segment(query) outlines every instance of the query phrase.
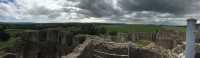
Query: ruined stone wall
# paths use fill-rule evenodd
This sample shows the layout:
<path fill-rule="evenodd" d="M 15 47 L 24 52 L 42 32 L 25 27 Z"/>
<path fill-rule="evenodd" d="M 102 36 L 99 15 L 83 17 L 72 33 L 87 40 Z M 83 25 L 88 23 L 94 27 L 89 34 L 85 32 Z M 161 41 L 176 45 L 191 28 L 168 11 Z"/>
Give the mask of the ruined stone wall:
<path fill-rule="evenodd" d="M 49 29 L 45 30 L 34 30 L 26 31 L 21 33 L 20 37 L 17 42 L 18 42 L 17 47 L 17 58 L 61 58 L 61 56 L 70 52 L 73 50 L 71 47 L 75 47 L 81 43 L 83 43 L 87 37 L 79 35 L 74 37 L 73 37 L 74 35 L 62 30 L 56 29 Z M 170 49 L 174 48 L 178 44 L 185 40 L 185 33 L 183 32 L 136 32 L 134 33 L 119 33 L 115 36 L 110 36 L 109 38 L 105 37 L 101 38 L 102 39 L 110 39 L 113 41 L 120 43 L 122 43 L 130 41 L 135 42 L 139 40 L 148 40 L 154 42 L 158 45 L 165 48 Z M 78 58 L 98 58 L 98 56 L 102 56 L 105 58 L 127 58 L 127 46 L 122 45 L 121 47 L 112 48 L 112 49 L 109 48 L 105 46 L 105 42 L 104 45 L 88 45 L 81 54 Z M 136 58 L 140 58 L 144 56 L 148 56 L 151 58 L 156 58 L 154 57 L 160 58 L 164 57 L 156 53 L 146 50 L 142 49 L 130 48 L 132 49 L 130 53 L 134 55 L 134 56 L 130 56 Z M 109 55 L 105 56 L 106 53 L 101 53 L 103 52 L 112 53 Z M 106 45 L 114 46 L 116 46 L 111 43 Z M 95 39 L 95 36 L 92 36 L 94 37 L 89 39 Z M 138 52 L 136 54 L 132 53 L 134 52 Z M 95 56 L 93 54 L 99 54 Z M 123 57 L 118 57 L 119 55 Z M 197 32 L 197 35 L 199 35 L 200 33 L 198 34 Z M 142 56 L 139 54 L 143 54 Z M 136 56 L 136 55 L 140 55 L 138 56 Z M 200 38 L 200 37 L 196 37 L 199 38 Z M 115 44 L 118 45 L 120 44 Z"/>
<path fill-rule="evenodd" d="M 137 48 L 133 46 L 130 46 L 130 48 L 128 47 L 128 43 L 117 43 L 111 42 L 113 43 L 107 42 L 107 43 L 105 42 L 101 42 L 103 43 L 96 44 L 92 44 L 88 45 L 78 58 L 129 58 L 127 57 L 132 58 L 170 58 L 165 55 L 161 55 L 161 53 L 159 52 L 154 52 L 150 50 L 147 49 Z"/>
<path fill-rule="evenodd" d="M 68 36 L 67 32 L 64 31 L 59 29 L 47 29 L 43 30 L 34 30 L 26 31 L 21 33 L 20 37 L 17 42 L 19 44 L 15 45 L 17 46 L 17 58 L 61 58 L 62 55 L 65 54 L 65 50 L 67 46 L 69 46 L 72 41 L 71 39 L 71 42 L 68 38 Z"/>
<path fill-rule="evenodd" d="M 157 36 L 154 42 L 158 45 L 168 49 L 172 49 L 177 46 L 177 39 L 183 39 L 181 38 L 180 38 L 177 36 L 178 34 L 170 32 L 160 32 L 156 34 L 158 35 Z"/>
<path fill-rule="evenodd" d="M 186 39 L 186 33 L 184 32 L 135 32 L 131 33 L 128 33 L 120 36 L 123 37 L 127 38 L 127 34 L 128 35 L 128 39 L 127 40 L 135 41 L 140 40 L 149 40 L 153 41 L 163 39 L 171 39 L 181 41 L 185 41 Z M 199 42 L 200 42 L 200 32 L 199 32 L 195 34 L 197 35 L 197 37 L 196 41 Z"/>
<path fill-rule="evenodd" d="M 181 42 L 185 41 L 186 36 L 185 33 L 186 32 L 134 32 L 132 33 L 118 33 L 117 35 L 113 36 L 108 36 L 107 34 L 107 38 L 105 36 L 105 40 L 106 39 L 111 39 L 111 41 L 122 43 L 128 42 L 130 41 L 135 42 L 141 40 L 146 40 L 154 42 L 159 45 L 164 47 L 165 48 L 171 49 L 172 48 L 178 44 L 184 44 Z M 200 40 L 200 37 L 198 37 L 199 38 Z"/>
<path fill-rule="evenodd" d="M 135 33 L 130 33 L 130 35 L 129 36 L 132 41 L 142 40 L 146 40 L 155 41 L 156 38 L 158 33 L 154 32 L 133 32 Z"/>
<path fill-rule="evenodd" d="M 186 33 L 184 32 L 137 32 L 129 34 L 129 38 L 128 39 L 134 42 L 134 41 L 143 40 L 147 40 L 155 42 L 156 44 L 165 48 L 170 49 L 174 48 L 174 47 L 178 45 L 176 44 L 183 44 L 183 43 L 186 39 Z M 199 42 L 200 42 L 200 32 L 199 32 L 195 34 L 197 35 L 197 37 L 196 41 Z"/>
<path fill-rule="evenodd" d="M 133 32 L 135 33 L 130 33 L 129 36 L 132 40 L 132 41 L 143 40 L 148 40 L 153 41 L 165 39 L 173 39 L 171 38 L 175 39 L 174 38 L 183 40 L 184 38 L 185 40 L 185 35 L 179 35 L 179 33 L 169 32 Z M 184 32 L 184 34 L 185 34 L 185 33 Z"/>

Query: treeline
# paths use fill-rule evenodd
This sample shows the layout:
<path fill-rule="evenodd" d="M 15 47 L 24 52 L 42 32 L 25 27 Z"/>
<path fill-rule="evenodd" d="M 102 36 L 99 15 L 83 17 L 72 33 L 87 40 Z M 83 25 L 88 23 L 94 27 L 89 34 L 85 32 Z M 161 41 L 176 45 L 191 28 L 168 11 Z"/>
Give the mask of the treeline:
<path fill-rule="evenodd" d="M 65 27 L 77 26 L 75 27 L 79 26 L 83 26 L 92 25 L 92 24 L 96 26 L 103 25 L 111 25 L 113 24 L 105 23 L 0 23 L 0 25 L 3 25 L 4 26 L 8 29 L 32 29 L 37 30 L 49 28 L 62 27 L 67 28 Z"/>
<path fill-rule="evenodd" d="M 74 25 L 69 26 L 71 25 L 68 25 L 66 28 L 66 30 L 74 33 L 75 34 L 84 34 L 97 35 L 103 34 L 107 33 L 107 31 L 105 27 L 97 25 L 98 24 L 88 24 L 90 23 L 86 24 Z"/>
<path fill-rule="evenodd" d="M 59 27 L 60 29 L 60 27 L 65 29 L 67 31 L 71 32 L 75 34 L 83 34 L 96 35 L 105 34 L 107 31 L 105 27 L 101 26 L 102 25 L 108 25 L 110 24 L 98 23 L 26 23 L 26 24 L 24 23 L 22 24 L 1 24 L 2 27 L 3 25 L 5 30 L 5 28 L 8 29 L 22 29 L 27 30 L 25 29 L 34 30 L 40 30 L 50 28 L 55 28 Z"/>

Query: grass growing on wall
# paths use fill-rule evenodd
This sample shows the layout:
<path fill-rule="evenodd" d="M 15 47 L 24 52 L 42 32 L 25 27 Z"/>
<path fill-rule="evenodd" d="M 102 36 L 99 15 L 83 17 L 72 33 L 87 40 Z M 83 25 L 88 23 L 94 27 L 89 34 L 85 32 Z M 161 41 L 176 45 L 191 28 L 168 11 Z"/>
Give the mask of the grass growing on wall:
<path fill-rule="evenodd" d="M 151 41 L 145 40 L 139 40 L 134 43 L 138 44 L 136 46 L 141 48 L 146 46 L 151 43 Z"/>

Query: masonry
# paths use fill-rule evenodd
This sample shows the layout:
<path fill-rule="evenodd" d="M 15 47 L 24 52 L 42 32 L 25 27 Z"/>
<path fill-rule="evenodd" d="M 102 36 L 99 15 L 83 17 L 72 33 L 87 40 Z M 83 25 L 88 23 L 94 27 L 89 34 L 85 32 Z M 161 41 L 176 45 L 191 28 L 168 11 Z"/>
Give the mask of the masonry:
<path fill-rule="evenodd" d="M 17 47 L 17 58 L 61 58 L 61 54 L 62 56 L 65 52 L 64 53 L 65 48 L 67 45 L 69 41 L 68 41 L 66 36 L 67 34 L 66 32 L 59 29 L 48 29 L 46 30 L 39 30 L 41 31 L 35 30 L 31 30 L 23 32 L 22 32 L 20 37 L 17 42 L 18 42 Z"/>
<path fill-rule="evenodd" d="M 17 39 L 16 52 L 17 50 L 16 56 L 17 54 L 17 58 L 61 58 L 61 56 L 64 56 L 73 51 L 73 48 L 70 47 L 76 47 L 81 43 L 87 38 L 92 39 L 96 39 L 96 37 L 99 37 L 101 39 L 111 39 L 111 42 L 122 43 L 126 43 L 129 41 L 133 42 L 133 43 L 138 41 L 141 40 L 146 40 L 151 41 L 155 43 L 159 46 L 163 47 L 167 49 L 171 49 L 176 47 L 177 45 L 178 44 L 184 41 L 185 41 L 185 32 L 141 32 L 123 33 L 119 33 L 115 36 L 107 35 L 105 35 L 109 37 L 95 36 L 94 35 L 88 36 L 84 36 L 86 35 L 80 36 L 75 36 L 71 34 L 63 29 L 58 29 L 50 28 L 52 29 L 36 30 L 28 30 L 24 32 L 21 32 L 19 38 Z M 146 51 L 147 52 L 151 54 L 152 52 L 149 51 L 149 52 L 147 50 L 139 49 L 132 48 L 133 51 L 140 51 L 137 53 L 142 53 L 142 51 Z M 93 47 L 88 46 L 87 45 L 83 45 L 83 46 L 87 46 L 85 50 L 86 52 L 80 52 L 87 54 Z M 115 49 L 120 49 L 111 51 L 111 53 L 115 53 L 119 51 L 120 50 L 122 51 L 124 51 L 124 48 L 117 48 Z M 158 55 L 157 57 L 159 58 L 160 57 L 159 54 L 157 53 L 151 55 Z M 95 49 L 100 49 L 102 48 L 98 46 L 97 45 Z M 80 54 L 83 56 L 87 56 L 88 55 Z M 130 56 L 133 57 L 140 57 L 138 56 Z M 87 50 L 88 48 L 89 50 L 87 53 Z M 105 47 L 104 51 L 106 49 Z M 82 56 L 78 57 L 80 58 Z M 199 38 L 200 38 L 200 37 L 196 37 Z M 97 40 L 99 40 L 98 38 Z M 89 45 L 91 44 L 87 44 Z M 127 54 L 126 52 L 125 54 Z M 146 55 L 148 55 L 147 53 Z M 108 57 L 110 57 L 109 55 Z M 75 37 L 72 37 L 73 36 Z M 98 50 L 97 51 L 98 53 Z"/>
<path fill-rule="evenodd" d="M 107 42 L 104 41 L 102 42 L 103 41 L 99 42 L 98 40 L 94 40 L 90 42 L 92 43 L 85 48 L 85 49 L 77 58 L 171 58 L 168 56 L 172 56 L 170 55 L 165 55 L 160 52 L 154 52 L 153 50 L 149 49 L 137 48 L 133 46 L 132 47 L 132 43 L 123 43 Z M 77 57 L 70 57 L 72 58 L 76 58 Z M 163 51 L 162 49 L 161 51 Z"/>

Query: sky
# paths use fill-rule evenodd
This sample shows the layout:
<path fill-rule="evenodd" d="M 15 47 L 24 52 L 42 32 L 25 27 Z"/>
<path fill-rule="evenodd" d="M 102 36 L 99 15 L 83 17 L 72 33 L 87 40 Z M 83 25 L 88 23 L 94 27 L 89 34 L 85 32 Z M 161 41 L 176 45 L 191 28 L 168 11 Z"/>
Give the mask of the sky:
<path fill-rule="evenodd" d="M 200 0 L 0 0 L 0 22 L 23 22 L 44 23 L 60 23 L 77 22 L 86 23 L 90 22 L 107 23 L 115 23 L 136 24 L 153 24 L 162 25 L 160 24 L 169 25 L 185 25 L 186 23 L 186 19 L 191 18 L 196 18 L 198 19 L 200 15 Z"/>

